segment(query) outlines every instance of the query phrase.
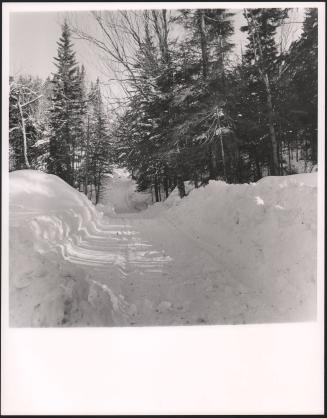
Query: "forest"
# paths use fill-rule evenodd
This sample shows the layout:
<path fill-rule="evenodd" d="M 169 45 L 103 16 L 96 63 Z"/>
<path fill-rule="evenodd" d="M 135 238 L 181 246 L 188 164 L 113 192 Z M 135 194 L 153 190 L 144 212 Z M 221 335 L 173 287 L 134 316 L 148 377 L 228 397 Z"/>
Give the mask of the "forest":
<path fill-rule="evenodd" d="M 139 191 L 151 191 L 154 202 L 165 200 L 174 188 L 178 188 L 180 198 L 186 195 L 184 181 L 191 181 L 196 188 L 208 184 L 209 180 L 222 180 L 228 183 L 244 183 L 255 182 L 265 176 L 278 176 L 310 171 L 317 163 L 318 28 L 318 12 L 316 8 L 306 9 L 300 36 L 289 42 L 293 23 L 290 9 L 272 8 L 242 9 L 245 24 L 240 29 L 248 38 L 237 61 L 230 58 L 235 46 L 231 39 L 235 29 L 233 23 L 235 11 L 223 9 L 116 11 L 101 11 L 89 12 L 97 27 L 99 36 L 95 36 L 73 22 L 68 16 L 62 25 L 62 34 L 59 40 L 54 70 L 46 80 L 27 75 L 10 76 L 9 118 L 9 171 L 30 168 L 57 175 L 98 204 L 100 196 L 103 176 L 111 171 L 113 166 L 125 167 L 131 172 Z M 108 79 L 114 75 L 124 94 L 118 99 L 113 97 L 109 107 L 103 95 L 102 81 L 87 82 L 83 63 L 77 61 L 74 49 L 73 36 L 83 40 L 96 50 L 108 69 Z"/>

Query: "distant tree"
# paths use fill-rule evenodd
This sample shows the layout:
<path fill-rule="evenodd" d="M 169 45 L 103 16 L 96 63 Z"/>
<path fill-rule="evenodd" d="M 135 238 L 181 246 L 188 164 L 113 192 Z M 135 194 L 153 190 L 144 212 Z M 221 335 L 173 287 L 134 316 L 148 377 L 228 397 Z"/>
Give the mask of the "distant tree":
<path fill-rule="evenodd" d="M 95 203 L 97 204 L 99 201 L 103 176 L 106 173 L 111 171 L 112 157 L 110 138 L 108 132 L 107 116 L 104 111 L 104 106 L 101 92 L 99 79 L 97 79 L 95 85 L 92 85 L 89 95 L 88 102 L 89 109 L 88 114 L 87 139 L 86 144 L 84 166 L 84 171 L 85 175 L 84 179 L 86 192 L 88 189 L 87 185 L 91 182 L 95 187 Z"/>
<path fill-rule="evenodd" d="M 86 88 L 85 75 L 85 69 L 83 65 L 77 69 L 76 92 L 76 96 L 74 102 L 75 105 L 73 115 L 74 119 L 72 121 L 72 131 L 74 138 L 72 150 L 72 173 L 74 185 L 76 187 L 80 187 L 81 168 L 83 156 L 83 149 L 85 148 L 87 124 L 87 105 L 88 101 Z"/>

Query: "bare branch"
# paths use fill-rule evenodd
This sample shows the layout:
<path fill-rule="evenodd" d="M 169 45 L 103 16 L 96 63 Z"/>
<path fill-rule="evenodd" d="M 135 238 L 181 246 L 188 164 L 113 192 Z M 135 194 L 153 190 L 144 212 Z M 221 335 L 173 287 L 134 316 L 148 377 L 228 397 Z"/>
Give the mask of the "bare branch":
<path fill-rule="evenodd" d="M 20 127 L 16 126 L 17 127 L 14 127 L 10 129 L 9 128 L 9 133 L 13 132 L 15 130 L 20 130 Z"/>
<path fill-rule="evenodd" d="M 34 102 L 38 100 L 42 97 L 43 97 L 43 95 L 39 95 L 39 96 L 33 99 L 28 102 L 20 104 L 20 105 L 22 108 L 33 103 Z"/>

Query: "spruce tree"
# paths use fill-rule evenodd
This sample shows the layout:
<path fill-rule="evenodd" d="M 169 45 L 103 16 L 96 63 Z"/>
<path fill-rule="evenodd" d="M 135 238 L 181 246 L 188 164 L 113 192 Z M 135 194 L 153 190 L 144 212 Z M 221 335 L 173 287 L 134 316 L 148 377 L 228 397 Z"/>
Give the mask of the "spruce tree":
<path fill-rule="evenodd" d="M 101 92 L 99 79 L 97 79 L 95 85 L 92 85 L 89 95 L 89 112 L 87 132 L 87 146 L 85 156 L 85 175 L 90 178 L 91 182 L 95 187 L 95 203 L 98 203 L 100 196 L 102 179 L 104 174 L 110 170 L 111 158 L 111 145 L 109 141 L 107 118 L 104 111 L 104 106 Z"/>
<path fill-rule="evenodd" d="M 80 188 L 82 181 L 81 177 L 83 172 L 81 168 L 83 150 L 85 149 L 87 125 L 87 96 L 85 82 L 85 69 L 83 65 L 77 69 L 76 90 L 76 96 L 74 100 L 73 125 L 73 131 L 74 141 L 72 153 L 73 162 L 72 163 L 73 176 L 74 184 Z"/>
<path fill-rule="evenodd" d="M 288 9 L 279 9 L 265 8 L 263 9 L 244 9 L 244 15 L 248 24 L 240 29 L 248 33 L 248 42 L 246 52 L 244 55 L 244 62 L 248 68 L 247 77 L 249 81 L 249 88 L 255 88 L 260 94 L 262 98 L 261 102 L 262 106 L 265 110 L 265 122 L 269 130 L 270 144 L 270 171 L 272 175 L 276 175 L 280 174 L 280 164 L 279 145 L 276 131 L 275 108 L 275 103 L 276 91 L 278 87 L 275 82 L 279 67 L 278 62 L 278 52 L 275 37 L 277 29 L 288 14 Z M 258 93 L 252 91 L 254 95 Z"/>
<path fill-rule="evenodd" d="M 48 171 L 59 176 L 71 185 L 74 185 L 74 180 L 75 149 L 80 139 L 81 111 L 80 113 L 79 91 L 80 77 L 71 39 L 71 33 L 66 21 L 62 27 L 62 34 L 58 43 L 58 54 L 55 58 L 57 70 L 53 77 L 53 86 L 52 107 L 50 111 L 50 137 L 48 167 Z"/>
<path fill-rule="evenodd" d="M 287 90 L 287 96 L 284 95 L 284 107 L 282 110 L 287 117 L 288 125 L 295 137 L 296 143 L 303 144 L 304 151 L 307 159 L 317 162 L 317 133 L 318 111 L 318 8 L 307 9 L 303 26 L 303 31 L 299 39 L 292 44 L 288 55 L 286 58 L 286 64 L 289 70 L 285 73 L 284 80 Z"/>
<path fill-rule="evenodd" d="M 199 9 L 197 10 L 183 10 L 179 20 L 184 26 L 187 31 L 186 41 L 182 43 L 181 56 L 183 62 L 181 66 L 184 71 L 184 84 L 180 92 L 185 97 L 179 104 L 179 114 L 183 115 L 180 120 L 180 124 L 176 130 L 177 134 L 187 140 L 184 146 L 184 165 L 197 185 L 199 176 L 214 179 L 221 177 L 229 181 L 233 181 L 233 176 L 227 176 L 226 165 L 227 160 L 225 150 L 227 144 L 233 144 L 230 148 L 232 160 L 234 156 L 235 135 L 226 135 L 229 116 L 226 104 L 229 89 L 228 82 L 228 54 L 234 45 L 229 40 L 234 31 L 231 19 L 233 14 L 224 9 Z"/>

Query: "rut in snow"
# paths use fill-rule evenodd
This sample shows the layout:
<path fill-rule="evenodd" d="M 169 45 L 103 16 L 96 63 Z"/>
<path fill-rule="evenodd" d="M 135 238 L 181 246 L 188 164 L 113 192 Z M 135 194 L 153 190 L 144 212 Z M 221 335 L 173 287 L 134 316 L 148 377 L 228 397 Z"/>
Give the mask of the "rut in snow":
<path fill-rule="evenodd" d="M 145 241 L 143 241 L 138 237 L 139 233 L 130 229 L 130 225 L 122 224 L 124 223 L 111 225 L 109 224 L 99 224 L 103 227 L 98 230 L 98 234 L 90 235 L 82 239 L 76 244 L 69 242 L 62 249 L 62 253 L 65 259 L 69 262 L 99 268 L 106 268 L 110 265 L 116 267 L 122 277 L 127 276 L 129 270 L 141 269 L 147 272 L 152 273 L 161 272 L 165 264 L 172 260 L 171 258 L 158 251 L 153 249 L 152 245 Z"/>

